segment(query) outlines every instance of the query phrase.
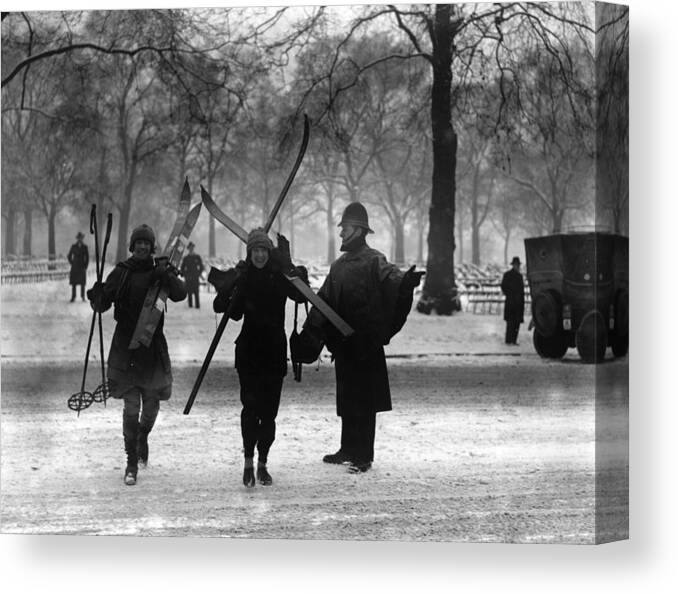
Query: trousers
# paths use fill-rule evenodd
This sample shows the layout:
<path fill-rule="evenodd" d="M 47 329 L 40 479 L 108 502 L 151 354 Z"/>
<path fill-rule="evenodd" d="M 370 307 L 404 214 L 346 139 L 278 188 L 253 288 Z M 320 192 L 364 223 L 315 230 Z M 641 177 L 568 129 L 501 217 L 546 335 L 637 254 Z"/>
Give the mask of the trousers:
<path fill-rule="evenodd" d="M 263 463 L 267 461 L 268 454 L 275 439 L 276 425 L 275 421 L 278 411 L 280 402 L 283 377 L 264 372 L 258 373 L 239 371 L 240 389 L 240 398 L 243 407 L 241 413 L 241 430 L 243 443 L 244 457 L 252 458 L 256 447 L 259 461 Z"/>
<path fill-rule="evenodd" d="M 365 463 L 374 461 L 374 449 L 376 422 L 376 413 L 369 413 L 359 416 L 349 416 L 345 415 L 341 417 L 341 444 L 340 449 L 350 457 L 352 461 L 359 463 Z"/>
<path fill-rule="evenodd" d="M 156 421 L 160 405 L 157 395 L 150 391 L 134 387 L 123 394 L 124 403 L 123 410 L 123 433 L 125 448 L 129 463 L 136 465 L 138 440 L 140 434 L 147 436 L 151 431 Z"/>
<path fill-rule="evenodd" d="M 510 320 L 506 322 L 506 329 L 505 340 L 506 344 L 516 344 L 520 325 L 519 321 Z"/>

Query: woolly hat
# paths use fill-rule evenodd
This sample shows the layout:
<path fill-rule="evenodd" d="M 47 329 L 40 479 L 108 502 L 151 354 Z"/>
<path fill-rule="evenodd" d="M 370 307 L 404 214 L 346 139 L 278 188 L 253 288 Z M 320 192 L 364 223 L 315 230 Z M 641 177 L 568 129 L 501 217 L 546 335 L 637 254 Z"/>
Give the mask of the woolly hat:
<path fill-rule="evenodd" d="M 369 227 L 367 210 L 360 202 L 351 202 L 345 209 L 338 227 L 344 224 L 349 224 L 358 227 L 366 229 L 367 233 L 373 233 L 373 230 Z"/>
<path fill-rule="evenodd" d="M 255 247 L 261 247 L 266 249 L 270 252 L 274 247 L 272 242 L 266 233 L 262 228 L 255 228 L 249 233 L 247 241 L 247 252 L 249 253 Z"/>
<path fill-rule="evenodd" d="M 149 225 L 143 224 L 134 229 L 130 237 L 129 251 L 132 252 L 134 251 L 134 243 L 138 240 L 146 240 L 150 242 L 151 246 L 151 252 L 155 251 L 155 235 L 153 230 Z"/>

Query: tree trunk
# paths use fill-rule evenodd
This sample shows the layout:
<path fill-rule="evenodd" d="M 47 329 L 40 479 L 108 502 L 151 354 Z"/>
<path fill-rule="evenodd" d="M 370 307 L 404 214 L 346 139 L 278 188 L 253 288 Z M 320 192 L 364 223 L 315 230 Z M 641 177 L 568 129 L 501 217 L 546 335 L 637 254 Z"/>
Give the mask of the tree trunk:
<path fill-rule="evenodd" d="M 6 224 L 4 238 L 4 248 L 5 256 L 16 255 L 16 222 L 17 214 L 14 206 L 9 206 L 6 216 Z"/>
<path fill-rule="evenodd" d="M 330 266 L 335 259 L 336 249 L 336 239 L 335 237 L 336 229 L 334 225 L 333 207 L 334 201 L 331 191 L 328 195 L 328 203 L 326 213 L 326 226 L 328 235 L 327 252 L 327 264 Z"/>
<path fill-rule="evenodd" d="M 56 259 L 56 226 L 55 222 L 57 209 L 53 206 L 49 211 L 48 222 L 48 259 L 51 261 Z M 57 266 L 53 263 L 49 263 L 48 269 L 53 269 Z"/>
<path fill-rule="evenodd" d="M 418 223 L 417 236 L 417 263 L 421 265 L 424 261 L 423 244 L 424 246 L 424 214 L 422 209 L 418 209 L 417 212 Z"/>
<path fill-rule="evenodd" d="M 450 315 L 459 308 L 454 273 L 454 256 L 455 182 L 457 138 L 451 123 L 451 87 L 452 83 L 451 60 L 451 50 L 453 35 L 451 20 L 451 5 L 436 5 L 433 29 L 433 81 L 431 95 L 431 113 L 433 148 L 432 196 L 429 212 L 429 226 L 427 272 L 421 298 L 416 309 L 423 313 L 429 313 L 434 309 L 438 315 Z"/>
<path fill-rule="evenodd" d="M 479 197 L 480 173 L 480 166 L 476 165 L 474 169 L 474 176 L 472 188 L 471 203 L 471 239 L 472 263 L 477 266 L 479 266 L 480 262 L 479 213 L 478 214 L 479 206 L 478 201 Z"/>
<path fill-rule="evenodd" d="M 457 254 L 456 264 L 459 265 L 464 262 L 463 229 L 464 220 L 463 217 L 463 212 L 461 209 L 457 214 L 457 233 L 456 237 L 458 241 L 457 242 Z"/>
<path fill-rule="evenodd" d="M 126 260 L 128 251 L 128 230 L 132 199 L 131 198 L 131 184 L 127 183 L 124 189 L 124 193 L 121 207 L 119 208 L 120 214 L 120 218 L 118 228 L 118 235 L 116 257 L 116 262 L 120 262 Z"/>
<path fill-rule="evenodd" d="M 404 232 L 404 224 L 401 217 L 397 217 L 394 223 L 394 261 L 396 265 L 401 266 L 405 265 Z"/>
<path fill-rule="evenodd" d="M 24 224 L 23 247 L 23 255 L 28 257 L 32 256 L 32 209 L 26 208 L 24 211 Z"/>

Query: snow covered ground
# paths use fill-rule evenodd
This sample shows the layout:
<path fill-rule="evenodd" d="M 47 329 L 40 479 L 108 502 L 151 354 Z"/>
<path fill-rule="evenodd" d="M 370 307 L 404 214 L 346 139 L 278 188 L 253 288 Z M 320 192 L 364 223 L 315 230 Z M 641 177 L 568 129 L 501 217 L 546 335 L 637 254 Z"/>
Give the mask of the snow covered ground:
<path fill-rule="evenodd" d="M 534 352 L 525 323 L 517 347 L 504 346 L 502 317 L 462 313 L 448 318 L 412 313 L 404 329 L 387 348 L 394 411 L 378 415 L 375 461 L 372 471 L 358 477 L 321 462 L 322 455 L 338 449 L 339 421 L 335 415 L 333 366 L 326 355 L 318 366 L 305 366 L 301 384 L 288 375 L 284 385 L 276 440 L 268 463 L 275 485 L 246 490 L 241 483 L 238 383 L 233 367 L 233 342 L 241 324 L 229 323 L 190 416 L 181 413 L 219 319 L 211 311 L 211 295 L 203 293 L 201 310 L 189 309 L 185 303 L 170 304 L 165 326 L 176 377 L 172 399 L 163 406 L 150 442 L 152 460 L 134 488 L 123 485 L 124 456 L 121 433 L 121 402 L 96 403 L 78 415 L 66 407 L 69 395 L 80 390 L 86 341 L 92 314 L 87 302 L 69 303 L 70 290 L 65 281 L 2 287 L 1 530 L 6 533 L 172 535 L 310 539 L 514 542 L 588 542 L 625 536 L 628 495 L 628 361 L 610 359 L 598 366 L 583 365 L 573 349 L 562 362 L 542 361 Z M 99 347 L 95 332 L 86 387 L 92 391 L 100 381 Z M 113 330 L 112 311 L 104 315 L 105 353 Z M 290 305 L 287 321 L 291 332 L 293 309 Z"/>

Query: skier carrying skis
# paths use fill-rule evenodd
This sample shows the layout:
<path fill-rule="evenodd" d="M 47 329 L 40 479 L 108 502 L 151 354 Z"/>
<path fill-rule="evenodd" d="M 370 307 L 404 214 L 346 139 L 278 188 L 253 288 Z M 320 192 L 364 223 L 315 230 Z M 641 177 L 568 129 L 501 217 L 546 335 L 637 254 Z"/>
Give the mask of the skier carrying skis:
<path fill-rule="evenodd" d="M 213 304 L 214 312 L 227 312 L 230 318 L 237 321 L 244 317 L 241 331 L 235 343 L 235 363 L 240 383 L 241 423 L 244 457 L 243 484 L 249 488 L 255 486 L 254 456 L 255 447 L 258 453 L 256 477 L 260 484 L 267 486 L 274 482 L 267 468 L 268 455 L 275 438 L 276 425 L 275 421 L 279 408 L 283 379 L 287 372 L 287 341 L 285 333 L 285 305 L 288 297 L 299 303 L 305 302 L 305 298 L 284 278 L 283 273 L 297 275 L 307 283 L 307 273 L 305 267 L 294 267 L 291 261 L 288 240 L 278 233 L 278 247 L 274 248 L 273 243 L 263 229 L 254 229 L 248 234 L 246 260 L 238 263 L 236 267 L 223 272 L 213 268 L 208 279 L 218 291 Z"/>
<path fill-rule="evenodd" d="M 105 312 L 114 304 L 114 317 L 117 323 L 112 340 L 108 358 L 108 379 L 110 396 L 124 400 L 123 413 L 123 435 L 127 461 L 124 478 L 125 485 L 136 485 L 139 461 L 145 466 L 149 460 L 148 436 L 152 429 L 159 411 L 160 401 L 169 399 L 171 394 L 172 376 L 167 343 L 163 331 L 163 318 L 159 323 L 149 347 L 128 348 L 148 291 L 157 281 L 168 289 L 170 299 L 175 302 L 185 299 L 186 291 L 183 281 L 178 278 L 176 269 L 168 265 L 166 257 L 154 261 L 155 235 L 151 228 L 143 223 L 132 231 L 129 246 L 131 257 L 117 265 L 103 283 L 98 282 L 87 292 L 92 308 L 99 312 Z"/>
<path fill-rule="evenodd" d="M 384 346 L 401 329 L 412 306 L 414 288 L 418 285 L 424 272 L 415 272 L 413 265 L 405 274 L 387 260 L 383 254 L 367 245 L 366 235 L 373 232 L 369 227 L 367 211 L 361 203 L 353 202 L 346 207 L 340 223 L 343 255 L 332 264 L 328 275 L 318 293 L 356 332 L 345 340 L 314 306 L 310 311 L 301 334 L 300 344 L 325 344 L 333 356 L 335 365 L 337 414 L 341 419 L 341 438 L 339 451 L 324 456 L 323 462 L 334 464 L 349 464 L 349 472 L 356 473 L 365 472 L 371 468 L 374 456 L 376 413 L 392 409 Z"/>

